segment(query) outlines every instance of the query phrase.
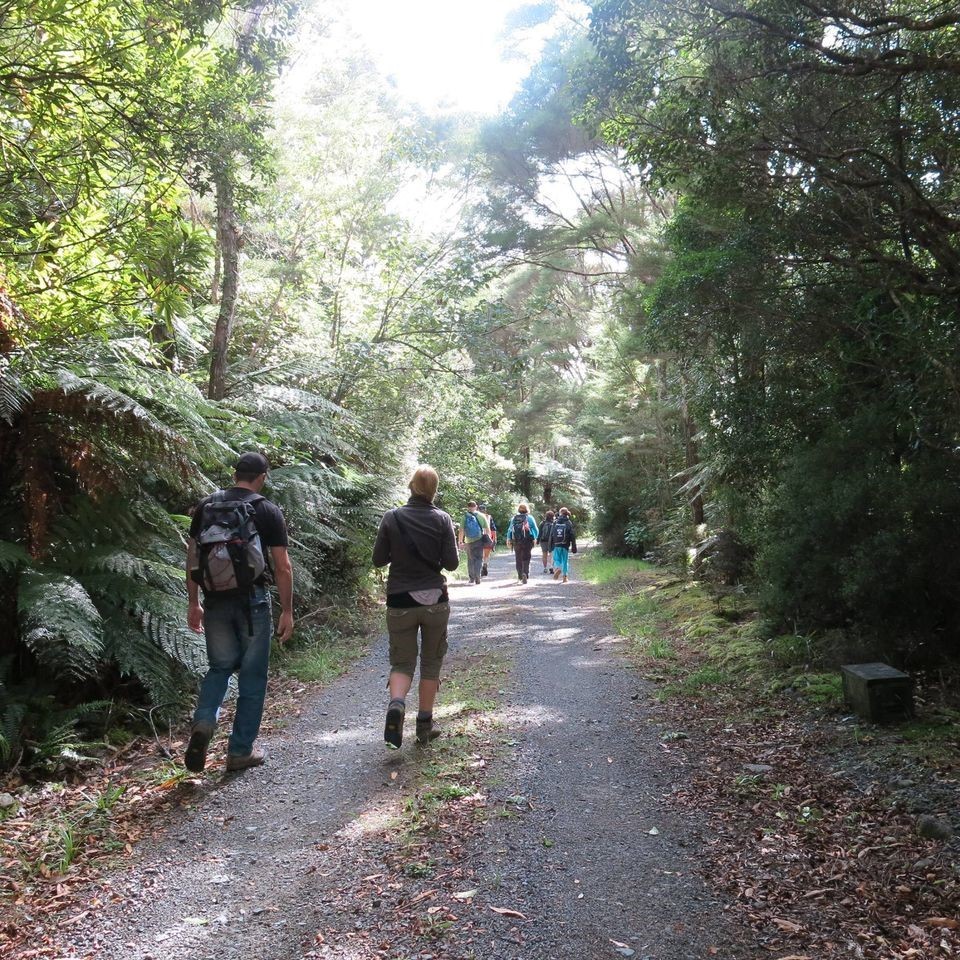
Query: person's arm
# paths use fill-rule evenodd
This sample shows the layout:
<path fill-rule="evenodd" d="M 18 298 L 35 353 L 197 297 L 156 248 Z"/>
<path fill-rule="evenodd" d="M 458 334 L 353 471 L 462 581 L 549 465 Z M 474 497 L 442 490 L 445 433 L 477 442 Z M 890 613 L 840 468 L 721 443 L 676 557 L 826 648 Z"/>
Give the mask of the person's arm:
<path fill-rule="evenodd" d="M 288 640 L 294 631 L 293 606 L 293 582 L 292 565 L 290 561 L 287 547 L 280 547 L 274 546 L 270 548 L 275 581 L 277 588 L 281 609 L 281 613 L 276 630 L 277 641 L 282 644 Z"/>
<path fill-rule="evenodd" d="M 573 554 L 577 552 L 576 533 L 575 527 L 571 522 L 570 527 L 570 537 L 571 541 L 570 550 Z"/>
<path fill-rule="evenodd" d="M 188 542 L 186 569 L 186 578 L 188 597 L 188 612 L 187 616 L 188 628 L 197 633 L 203 633 L 204 629 L 203 617 L 204 613 L 199 594 L 199 584 L 190 576 L 195 563 L 197 548 L 195 538 L 189 537 Z"/>
<path fill-rule="evenodd" d="M 446 517 L 441 552 L 441 562 L 444 569 L 451 571 L 455 570 L 459 565 L 459 552 L 457 542 L 456 533 L 454 529 L 452 518 Z"/>
<path fill-rule="evenodd" d="M 379 528 L 373 550 L 373 564 L 377 567 L 382 567 L 391 561 L 389 536 L 387 532 L 387 515 L 385 515 L 382 520 Z"/>
<path fill-rule="evenodd" d="M 535 520 L 531 514 L 528 518 L 528 522 L 532 531 L 532 536 L 536 541 L 539 537 L 539 531 Z"/>

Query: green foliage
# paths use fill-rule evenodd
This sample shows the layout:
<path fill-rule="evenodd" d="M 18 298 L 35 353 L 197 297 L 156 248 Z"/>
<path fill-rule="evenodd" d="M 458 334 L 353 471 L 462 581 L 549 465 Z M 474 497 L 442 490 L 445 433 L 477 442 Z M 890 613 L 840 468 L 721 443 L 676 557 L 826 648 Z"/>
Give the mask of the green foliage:
<path fill-rule="evenodd" d="M 960 496 L 953 458 L 934 450 L 909 452 L 905 444 L 891 443 L 886 419 L 863 413 L 827 432 L 819 442 L 799 452 L 786 463 L 781 483 L 771 489 L 765 513 L 772 537 L 761 546 L 757 566 L 762 579 L 764 607 L 784 625 L 799 622 L 819 630 L 837 626 L 865 632 L 873 639 L 878 653 L 929 658 L 950 651 L 960 615 L 952 585 L 960 574 L 960 562 L 950 545 L 960 532 Z"/>
<path fill-rule="evenodd" d="M 955 69 L 955 17 L 939 18 L 930 4 L 914 3 L 908 12 L 871 6 L 865 31 L 842 4 L 828 3 L 813 13 L 770 0 L 751 3 L 678 5 L 667 0 L 597 0 L 590 29 L 598 57 L 590 66 L 586 114 L 596 129 L 643 169 L 650 188 L 681 195 L 664 236 L 669 253 L 630 317 L 632 356 L 662 356 L 664 375 L 655 399 L 634 389 L 636 411 L 614 453 L 606 443 L 594 460 L 604 541 L 617 550 L 631 521 L 680 546 L 703 538 L 702 531 L 648 523 L 657 493 L 634 450 L 659 406 L 678 410 L 683 428 L 650 476 L 662 483 L 682 482 L 681 495 L 705 497 L 705 535 L 731 530 L 757 559 L 753 571 L 763 586 L 764 609 L 780 629 L 848 632 L 875 652 L 902 659 L 955 655 L 960 604 L 951 588 L 958 566 L 947 545 L 956 538 L 958 414 L 957 246 L 951 223 L 958 205 L 952 108 L 960 93 Z M 616 420 L 601 401 L 597 423 Z"/>

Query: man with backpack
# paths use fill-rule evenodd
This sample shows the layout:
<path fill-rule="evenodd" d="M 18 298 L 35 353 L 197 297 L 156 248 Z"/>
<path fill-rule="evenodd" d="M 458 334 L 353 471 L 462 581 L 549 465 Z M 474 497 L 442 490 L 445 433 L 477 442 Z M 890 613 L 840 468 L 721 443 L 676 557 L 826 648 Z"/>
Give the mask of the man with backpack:
<path fill-rule="evenodd" d="M 476 501 L 470 501 L 460 531 L 460 545 L 465 546 L 468 560 L 468 577 L 471 584 L 481 582 L 485 540 L 492 542 L 489 533 L 489 523 L 485 515 L 478 510 L 478 505 Z"/>
<path fill-rule="evenodd" d="M 261 495 L 269 467 L 266 457 L 254 452 L 243 453 L 235 465 L 234 485 L 200 501 L 193 515 L 188 540 L 187 586 L 188 590 L 188 627 L 205 635 L 209 668 L 202 682 L 184 763 L 189 771 L 201 773 L 231 675 L 238 673 L 238 694 L 232 732 L 228 742 L 227 771 L 237 771 L 263 764 L 265 754 L 254 746 L 260 727 L 266 689 L 272 630 L 271 602 L 268 588 L 271 572 L 279 594 L 281 613 L 277 628 L 278 643 L 284 643 L 293 633 L 293 580 L 285 521 L 279 508 Z"/>
<path fill-rule="evenodd" d="M 508 545 L 512 543 L 515 555 L 516 568 L 520 582 L 524 584 L 528 583 L 530 561 L 533 545 L 538 537 L 538 530 L 534 519 L 529 513 L 529 508 L 525 502 L 520 502 L 516 514 L 511 521 L 508 530 Z"/>
<path fill-rule="evenodd" d="M 571 519 L 569 508 L 561 507 L 551 532 L 550 545 L 552 550 L 555 581 L 561 578 L 564 583 L 568 582 L 569 560 L 569 554 L 577 552 L 575 529 Z"/>

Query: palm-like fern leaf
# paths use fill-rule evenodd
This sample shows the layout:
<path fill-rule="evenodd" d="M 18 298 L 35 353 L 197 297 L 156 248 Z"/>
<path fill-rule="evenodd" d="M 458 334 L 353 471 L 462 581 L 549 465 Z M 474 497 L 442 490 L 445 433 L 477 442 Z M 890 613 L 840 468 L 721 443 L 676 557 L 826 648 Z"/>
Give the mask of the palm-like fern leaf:
<path fill-rule="evenodd" d="M 103 647 L 102 623 L 100 614 L 87 591 L 75 578 L 55 571 L 28 569 L 21 574 L 18 604 L 22 640 L 42 665 L 59 677 L 82 679 L 96 674 Z"/>
<path fill-rule="evenodd" d="M 29 563 L 30 557 L 24 547 L 19 544 L 8 541 L 0 540 L 0 571 L 7 572 L 14 570 L 18 567 Z"/>

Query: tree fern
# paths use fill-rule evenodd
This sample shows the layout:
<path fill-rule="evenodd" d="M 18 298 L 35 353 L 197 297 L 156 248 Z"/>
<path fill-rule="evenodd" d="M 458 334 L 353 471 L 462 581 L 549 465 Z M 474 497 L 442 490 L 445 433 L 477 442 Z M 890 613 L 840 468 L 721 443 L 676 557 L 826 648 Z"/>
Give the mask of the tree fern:
<path fill-rule="evenodd" d="M 22 641 L 41 665 L 58 677 L 80 679 L 92 676 L 96 673 L 103 650 L 102 618 L 89 594 L 75 578 L 55 571 L 28 569 L 21 574 L 18 601 Z"/>
<path fill-rule="evenodd" d="M 0 540 L 0 571 L 9 572 L 29 562 L 29 555 L 22 545 L 6 541 Z"/>
<path fill-rule="evenodd" d="M 23 408 L 29 400 L 31 395 L 28 387 L 12 368 L 9 357 L 3 356 L 0 360 L 0 420 L 11 423 L 15 417 Z"/>

